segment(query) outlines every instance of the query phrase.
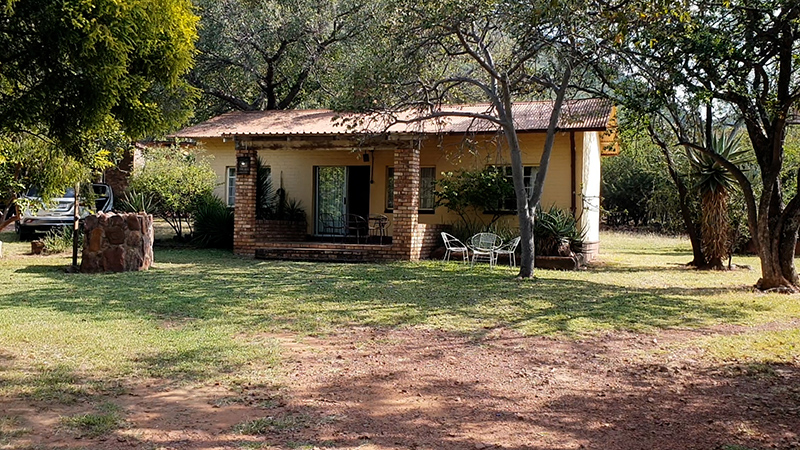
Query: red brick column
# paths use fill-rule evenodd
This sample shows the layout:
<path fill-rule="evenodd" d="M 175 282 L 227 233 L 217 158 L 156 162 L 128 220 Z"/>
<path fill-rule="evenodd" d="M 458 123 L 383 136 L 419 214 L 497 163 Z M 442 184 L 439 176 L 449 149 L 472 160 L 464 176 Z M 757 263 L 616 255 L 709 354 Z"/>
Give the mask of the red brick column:
<path fill-rule="evenodd" d="M 238 255 L 254 257 L 256 241 L 255 237 L 256 231 L 256 213 L 257 151 L 253 149 L 245 149 L 239 148 L 237 143 L 237 157 L 250 157 L 250 173 L 246 175 L 237 173 L 234 217 L 234 253 Z"/>
<path fill-rule="evenodd" d="M 422 244 L 422 240 L 417 231 L 419 202 L 420 168 L 420 153 L 418 143 L 413 143 L 411 148 L 397 149 L 394 154 L 394 190 L 392 250 L 398 259 L 405 260 L 419 260 Z"/>

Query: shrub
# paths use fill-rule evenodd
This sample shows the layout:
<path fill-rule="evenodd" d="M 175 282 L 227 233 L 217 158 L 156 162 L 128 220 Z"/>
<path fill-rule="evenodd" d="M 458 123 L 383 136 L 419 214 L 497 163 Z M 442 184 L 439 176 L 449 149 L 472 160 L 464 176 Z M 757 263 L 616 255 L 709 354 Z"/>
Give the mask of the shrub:
<path fill-rule="evenodd" d="M 537 209 L 534 225 L 534 234 L 535 238 L 536 254 L 542 256 L 558 256 L 573 247 L 581 245 L 585 236 L 585 231 L 580 228 L 577 220 L 569 213 L 552 205 L 549 210 Z"/>
<path fill-rule="evenodd" d="M 136 191 L 132 189 L 127 192 L 124 198 L 119 204 L 121 210 L 127 212 L 134 213 L 138 213 L 142 212 L 155 215 L 158 215 L 156 209 L 156 203 L 152 197 L 143 193 L 136 192 Z"/>
<path fill-rule="evenodd" d="M 194 224 L 194 229 L 193 242 L 201 247 L 216 248 L 223 248 L 228 249 L 233 247 L 234 227 L 234 212 L 220 198 L 210 194 L 202 197 L 197 203 L 193 214 Z"/>
<path fill-rule="evenodd" d="M 190 235 L 192 226 L 191 214 L 196 208 L 197 203 L 203 196 L 211 194 L 217 183 L 216 176 L 207 159 L 199 151 L 175 146 L 163 148 L 147 148 L 144 154 L 144 164 L 136 168 L 130 179 L 130 192 L 152 202 L 151 210 L 156 216 L 165 220 L 173 229 L 180 240 L 184 237 L 184 224 L 188 229 Z"/>
<path fill-rule="evenodd" d="M 610 226 L 645 226 L 668 232 L 681 232 L 686 229 L 681 215 L 679 197 L 676 188 L 667 170 L 665 161 L 660 149 L 652 143 L 645 131 L 630 127 L 621 127 L 620 132 L 622 150 L 619 155 L 602 159 L 602 205 L 605 221 Z M 688 174 L 688 162 L 683 152 L 674 152 L 673 158 L 682 177 Z"/>
<path fill-rule="evenodd" d="M 468 228 L 479 222 L 483 225 L 483 231 L 488 231 L 502 215 L 510 213 L 504 210 L 506 200 L 515 198 L 513 185 L 508 180 L 503 170 L 492 166 L 488 166 L 480 170 L 464 170 L 444 173 L 442 178 L 436 182 L 435 188 L 436 202 L 437 206 L 444 206 L 459 215 L 462 221 L 462 225 Z M 480 217 L 480 213 L 493 214 L 488 224 L 484 224 Z M 479 213 L 474 219 L 470 216 L 471 212 Z"/>
<path fill-rule="evenodd" d="M 44 243 L 44 252 L 51 254 L 61 253 L 72 249 L 73 243 L 73 228 L 70 226 L 51 228 L 41 240 Z M 78 239 L 78 245 L 81 249 L 83 245 L 83 233 L 79 232 Z"/>
<path fill-rule="evenodd" d="M 305 222 L 306 218 L 305 211 L 300 201 L 290 198 L 283 187 L 275 190 L 273 186 L 270 168 L 264 165 L 259 157 L 257 164 L 257 186 L 256 209 L 256 215 L 258 219 L 267 220 L 287 220 Z"/>

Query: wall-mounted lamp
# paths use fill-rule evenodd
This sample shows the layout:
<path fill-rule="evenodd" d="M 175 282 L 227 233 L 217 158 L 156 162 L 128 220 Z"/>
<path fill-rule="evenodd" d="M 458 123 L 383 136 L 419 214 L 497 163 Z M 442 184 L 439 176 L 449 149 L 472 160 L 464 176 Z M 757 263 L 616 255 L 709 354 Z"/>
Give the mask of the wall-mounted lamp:
<path fill-rule="evenodd" d="M 365 162 L 369 162 L 370 160 L 370 155 L 365 151 L 362 155 L 362 160 Z"/>
<path fill-rule="evenodd" d="M 238 156 L 237 159 L 237 175 L 249 175 L 250 173 L 251 158 L 248 156 Z"/>

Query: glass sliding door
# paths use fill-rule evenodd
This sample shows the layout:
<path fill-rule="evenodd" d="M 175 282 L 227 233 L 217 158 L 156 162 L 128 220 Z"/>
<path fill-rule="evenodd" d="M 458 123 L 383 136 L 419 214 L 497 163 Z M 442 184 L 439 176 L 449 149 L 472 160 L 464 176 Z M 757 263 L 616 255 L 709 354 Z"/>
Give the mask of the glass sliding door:
<path fill-rule="evenodd" d="M 333 166 L 331 167 L 316 167 L 316 220 L 315 225 L 317 234 L 336 235 L 343 235 L 345 231 L 344 224 L 344 218 L 346 214 L 347 183 L 346 166 Z"/>

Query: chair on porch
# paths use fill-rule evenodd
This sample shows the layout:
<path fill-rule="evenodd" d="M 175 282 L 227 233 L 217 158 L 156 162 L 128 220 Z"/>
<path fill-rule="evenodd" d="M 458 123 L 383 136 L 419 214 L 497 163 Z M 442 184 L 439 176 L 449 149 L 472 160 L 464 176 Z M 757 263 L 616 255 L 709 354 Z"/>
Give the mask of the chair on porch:
<path fill-rule="evenodd" d="M 441 236 L 444 243 L 446 250 L 442 261 L 449 261 L 451 254 L 456 253 L 461 253 L 463 258 L 464 262 L 468 261 L 468 253 L 469 251 L 466 245 L 462 243 L 459 239 L 445 232 L 441 232 Z"/>
<path fill-rule="evenodd" d="M 356 243 L 360 243 L 360 241 L 362 234 L 365 238 L 365 242 L 368 235 L 368 225 L 367 220 L 363 217 L 359 215 L 353 214 L 348 214 L 347 217 L 346 227 L 348 236 L 355 233 L 356 237 Z"/>
<path fill-rule="evenodd" d="M 486 260 L 490 263 L 490 267 L 494 267 L 496 263 L 496 256 L 495 252 L 502 244 L 502 239 L 494 233 L 479 233 L 471 237 L 469 247 L 472 252 L 471 266 L 474 266 L 474 263 L 479 259 Z"/>
<path fill-rule="evenodd" d="M 388 216 L 381 214 L 370 214 L 368 218 L 370 236 L 379 236 L 380 244 L 383 245 L 384 238 L 386 235 L 386 229 L 388 228 L 389 220 Z"/>
<path fill-rule="evenodd" d="M 345 226 L 343 218 L 340 214 L 338 216 L 328 213 L 321 213 L 322 233 L 324 235 L 328 235 L 336 237 L 344 235 L 345 230 Z"/>

